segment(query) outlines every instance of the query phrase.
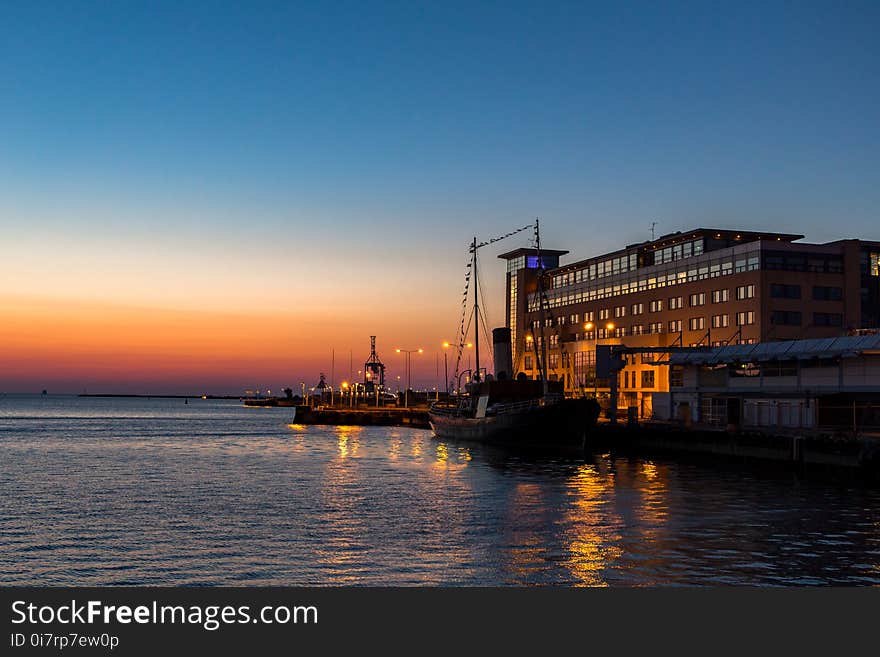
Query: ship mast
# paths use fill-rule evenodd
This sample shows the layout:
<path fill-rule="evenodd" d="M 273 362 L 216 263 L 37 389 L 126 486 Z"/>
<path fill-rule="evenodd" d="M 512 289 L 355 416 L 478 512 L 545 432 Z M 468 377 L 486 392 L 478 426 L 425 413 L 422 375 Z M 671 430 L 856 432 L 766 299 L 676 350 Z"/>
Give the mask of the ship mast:
<path fill-rule="evenodd" d="M 471 262 L 474 291 L 474 313 L 475 327 L 474 331 L 475 337 L 474 343 L 475 349 L 476 370 L 473 373 L 473 381 L 477 382 L 481 381 L 480 366 L 479 336 L 480 326 L 480 318 L 478 292 L 477 252 L 479 248 L 489 245 L 517 234 L 532 227 L 531 225 L 527 225 L 502 235 L 477 244 L 476 235 L 470 247 L 472 254 L 472 264 Z M 463 348 L 466 331 L 464 327 L 464 315 L 462 318 L 462 329 L 460 334 L 462 342 L 460 349 Z M 466 303 L 462 305 L 466 308 Z"/>
<path fill-rule="evenodd" d="M 473 254 L 473 266 L 472 264 L 474 283 L 474 298 L 475 320 L 475 354 L 476 370 L 472 379 L 476 382 L 480 382 L 480 364 L 479 335 L 480 323 L 479 314 L 478 291 L 479 287 L 477 273 L 477 241 L 475 235 L 472 246 Z"/>

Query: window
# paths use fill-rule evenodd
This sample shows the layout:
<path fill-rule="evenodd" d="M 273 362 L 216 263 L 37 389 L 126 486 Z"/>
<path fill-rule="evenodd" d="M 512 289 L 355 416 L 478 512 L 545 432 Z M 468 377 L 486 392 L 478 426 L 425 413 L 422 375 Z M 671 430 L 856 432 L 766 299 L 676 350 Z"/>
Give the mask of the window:
<path fill-rule="evenodd" d="M 719 290 L 714 290 L 712 293 L 712 303 L 723 303 L 729 301 L 729 289 L 721 289 Z"/>
<path fill-rule="evenodd" d="M 549 338 L 548 343 L 550 348 L 558 347 L 559 339 L 560 336 L 557 334 L 556 334 L 549 336 Z"/>
<path fill-rule="evenodd" d="M 802 322 L 802 313 L 795 311 L 784 311 L 778 310 L 776 311 L 772 311 L 771 316 L 771 324 L 778 325 L 785 325 L 800 326 Z"/>
<path fill-rule="evenodd" d="M 670 310 L 680 309 L 683 305 L 683 299 L 680 295 L 679 297 L 671 297 L 669 300 L 669 304 L 668 306 Z"/>
<path fill-rule="evenodd" d="M 755 315 L 754 311 L 749 311 L 747 312 L 741 312 L 737 313 L 736 318 L 736 322 L 737 326 L 751 325 L 754 324 L 755 319 Z"/>
<path fill-rule="evenodd" d="M 843 318 L 842 314 L 836 313 L 813 313 L 813 324 L 816 326 L 839 327 L 843 325 Z"/>
<path fill-rule="evenodd" d="M 565 325 L 566 323 L 566 317 L 564 316 L 560 316 L 557 321 L 558 325 L 561 326 Z"/>
<path fill-rule="evenodd" d="M 729 326 L 729 314 L 720 314 L 712 316 L 711 323 L 711 328 L 724 328 Z"/>
<path fill-rule="evenodd" d="M 648 334 L 659 334 L 663 332 L 663 326 L 662 322 L 658 322 L 654 323 L 648 323 Z"/>
<path fill-rule="evenodd" d="M 625 317 L 626 315 L 626 307 L 624 306 L 618 306 L 614 308 L 614 317 L 617 318 Z"/>
<path fill-rule="evenodd" d="M 772 361 L 759 364 L 761 374 L 766 377 L 793 376 L 797 376 L 797 361 L 791 360 L 786 361 Z"/>
<path fill-rule="evenodd" d="M 680 365 L 672 365 L 669 370 L 669 383 L 670 387 L 683 387 L 684 383 L 684 368 Z"/>
<path fill-rule="evenodd" d="M 549 368 L 553 369 L 557 369 L 559 366 L 559 354 L 550 354 L 548 357 L 548 364 Z"/>
<path fill-rule="evenodd" d="M 655 372 L 653 369 L 642 371 L 641 376 L 641 388 L 653 388 L 655 385 Z"/>
<path fill-rule="evenodd" d="M 772 298 L 778 298 L 801 299 L 801 289 L 799 285 L 771 284 L 770 289 L 770 294 Z"/>
<path fill-rule="evenodd" d="M 812 291 L 812 298 L 815 300 L 820 300 L 837 301 L 842 299 L 842 288 L 838 287 L 818 286 L 813 286 Z"/>
<path fill-rule="evenodd" d="M 533 361 L 532 356 L 528 355 L 527 354 L 524 358 L 524 369 L 528 370 L 532 370 L 533 368 Z"/>
<path fill-rule="evenodd" d="M 580 319 L 579 314 L 575 313 L 576 314 L 571 314 L 569 317 L 569 321 L 571 324 L 575 324 L 579 323 Z"/>
<path fill-rule="evenodd" d="M 585 322 L 589 322 L 594 321 L 595 317 L 595 315 L 594 311 L 588 311 L 584 313 L 584 320 Z"/>
<path fill-rule="evenodd" d="M 703 330 L 705 327 L 705 317 L 695 317 L 689 319 L 689 329 L 692 331 L 699 330 Z"/>
<path fill-rule="evenodd" d="M 736 300 L 750 299 L 755 297 L 755 285 L 753 284 L 744 286 L 740 286 L 736 288 Z"/>
<path fill-rule="evenodd" d="M 682 320 L 671 320 L 668 325 L 668 329 L 670 333 L 681 332 L 682 330 Z"/>
<path fill-rule="evenodd" d="M 696 293 L 690 295 L 689 299 L 689 303 L 691 307 L 693 307 L 705 305 L 706 301 L 706 293 Z"/>
<path fill-rule="evenodd" d="M 649 309 L 651 313 L 663 311 L 663 300 L 652 300 L 649 305 Z"/>
<path fill-rule="evenodd" d="M 599 310 L 599 319 L 602 320 L 608 319 L 610 316 L 610 309 L 606 308 Z"/>
<path fill-rule="evenodd" d="M 626 327 L 616 327 L 613 332 L 615 337 L 625 337 L 627 334 Z"/>
<path fill-rule="evenodd" d="M 880 276 L 880 253 L 871 253 L 869 257 L 869 271 L 870 275 L 876 277 Z"/>
<path fill-rule="evenodd" d="M 631 328 L 631 335 L 642 335 L 644 332 L 644 325 L 633 325 Z"/>
<path fill-rule="evenodd" d="M 635 316 L 635 315 L 639 315 L 643 314 L 644 310 L 644 305 L 641 303 L 635 303 L 637 304 L 632 304 L 631 309 L 631 314 Z"/>

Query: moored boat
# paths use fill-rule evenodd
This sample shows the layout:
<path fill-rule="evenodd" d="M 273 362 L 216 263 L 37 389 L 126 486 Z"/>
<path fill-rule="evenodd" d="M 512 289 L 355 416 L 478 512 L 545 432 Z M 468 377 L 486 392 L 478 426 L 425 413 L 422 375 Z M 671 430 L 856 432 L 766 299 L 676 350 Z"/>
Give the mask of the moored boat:
<path fill-rule="evenodd" d="M 545 368 L 539 367 L 541 374 L 540 381 L 529 380 L 522 374 L 514 379 L 511 352 L 511 333 L 509 328 L 496 328 L 493 332 L 495 375 L 483 375 L 480 366 L 479 334 L 480 316 L 478 285 L 473 285 L 473 320 L 476 369 L 472 371 L 473 381 L 465 387 L 465 393 L 432 405 L 428 415 L 430 426 L 438 438 L 475 441 L 497 444 L 527 444 L 531 446 L 584 446 L 589 433 L 596 425 L 600 412 L 600 405 L 592 398 L 565 398 L 562 382 L 548 381 Z M 472 258 L 469 275 L 477 277 L 477 249 L 498 240 L 478 244 L 475 237 L 470 249 Z M 466 336 L 463 329 L 459 342 L 459 350 L 465 344 Z M 535 237 L 540 254 L 540 238 L 536 221 Z"/>

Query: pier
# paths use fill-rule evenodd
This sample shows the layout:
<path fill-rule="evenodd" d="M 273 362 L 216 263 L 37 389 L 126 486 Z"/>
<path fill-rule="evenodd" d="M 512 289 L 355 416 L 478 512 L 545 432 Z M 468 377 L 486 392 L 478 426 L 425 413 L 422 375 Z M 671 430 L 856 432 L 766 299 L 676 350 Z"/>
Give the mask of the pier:
<path fill-rule="evenodd" d="M 305 405 L 298 405 L 293 419 L 295 424 L 318 425 L 384 426 L 399 426 L 424 429 L 429 429 L 427 407 L 387 407 L 357 408 L 335 407 L 312 407 Z"/>

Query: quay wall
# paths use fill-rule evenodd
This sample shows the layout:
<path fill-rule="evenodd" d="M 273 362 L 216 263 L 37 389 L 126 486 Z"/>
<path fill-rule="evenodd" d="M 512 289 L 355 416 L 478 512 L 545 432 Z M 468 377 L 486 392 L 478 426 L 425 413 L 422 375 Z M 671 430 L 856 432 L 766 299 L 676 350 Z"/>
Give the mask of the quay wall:
<path fill-rule="evenodd" d="M 586 448 L 591 450 L 610 449 L 642 453 L 659 452 L 686 454 L 702 454 L 750 460 L 770 461 L 805 466 L 851 468 L 880 473 L 880 436 L 840 436 L 814 433 L 736 432 L 696 427 L 686 428 L 655 423 L 647 423 L 639 426 L 616 426 L 601 424 L 590 434 Z"/>

